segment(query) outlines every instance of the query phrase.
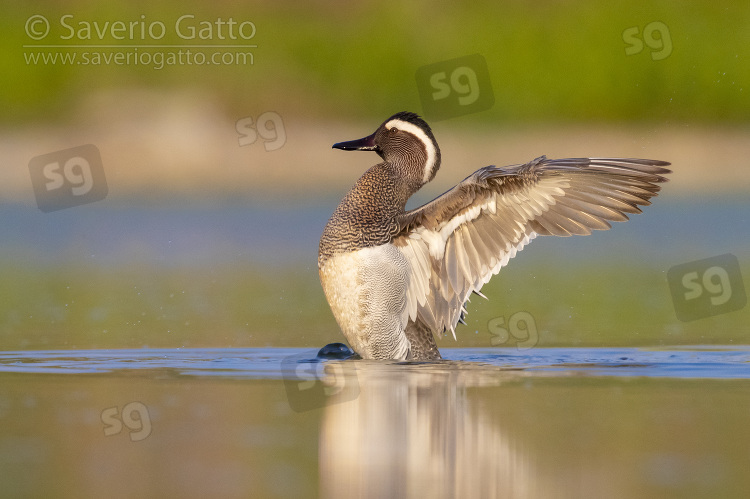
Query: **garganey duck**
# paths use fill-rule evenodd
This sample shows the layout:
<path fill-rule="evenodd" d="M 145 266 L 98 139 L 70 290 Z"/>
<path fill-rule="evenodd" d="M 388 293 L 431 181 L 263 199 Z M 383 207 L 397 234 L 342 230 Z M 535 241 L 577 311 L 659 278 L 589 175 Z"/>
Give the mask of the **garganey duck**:
<path fill-rule="evenodd" d="M 526 164 L 503 167 L 488 166 L 478 170 L 450 190 L 417 209 L 405 211 L 407 199 L 435 177 L 441 163 L 441 152 L 428 124 L 414 113 L 400 112 L 386 120 L 373 134 L 358 140 L 333 144 L 336 149 L 374 151 L 384 160 L 368 169 L 341 201 L 325 227 L 319 244 L 318 267 L 324 292 L 340 328 L 355 352 L 365 359 L 431 360 L 441 358 L 434 336 L 456 328 L 466 312 L 464 305 L 473 292 L 482 296 L 480 288 L 537 235 L 588 235 L 593 230 L 610 229 L 609 221 L 625 221 L 659 191 L 669 162 L 644 159 L 594 158 L 547 159 L 544 155 Z"/>

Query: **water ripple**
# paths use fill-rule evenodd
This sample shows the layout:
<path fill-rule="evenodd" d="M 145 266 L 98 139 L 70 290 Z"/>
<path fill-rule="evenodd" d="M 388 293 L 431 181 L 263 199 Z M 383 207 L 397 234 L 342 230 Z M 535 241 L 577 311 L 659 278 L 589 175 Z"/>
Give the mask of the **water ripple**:
<path fill-rule="evenodd" d="M 349 361 L 362 367 L 369 366 L 391 370 L 437 369 L 442 371 L 465 370 L 492 372 L 513 371 L 532 376 L 600 376 L 699 378 L 750 378 L 750 346 L 701 346 L 658 349 L 626 348 L 537 348 L 530 352 L 513 349 L 448 348 L 443 350 L 444 361 L 428 363 Z M 293 348 L 241 348 L 237 349 L 148 349 L 21 351 L 0 352 L 0 373 L 75 374 L 112 374 L 158 378 L 168 376 L 217 377 L 248 379 L 282 379 L 302 364 L 331 362 L 316 359 L 316 350 Z"/>

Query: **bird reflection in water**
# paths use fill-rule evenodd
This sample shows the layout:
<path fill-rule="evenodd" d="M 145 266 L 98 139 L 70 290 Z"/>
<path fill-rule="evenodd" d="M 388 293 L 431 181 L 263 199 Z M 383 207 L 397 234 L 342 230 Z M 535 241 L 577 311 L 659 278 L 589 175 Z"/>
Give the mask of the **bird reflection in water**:
<path fill-rule="evenodd" d="M 354 361 L 330 362 L 326 372 L 338 380 L 327 379 L 328 386 L 351 386 L 355 378 L 360 394 L 353 399 L 343 391 L 328 396 L 322 419 L 319 441 L 320 496 L 325 497 L 431 497 L 531 497 L 548 496 L 534 478 L 534 468 L 522 446 L 500 428 L 474 399 L 467 398 L 467 388 L 495 386 L 521 376 L 519 371 L 477 368 L 465 363 L 441 362 L 427 363 Z"/>

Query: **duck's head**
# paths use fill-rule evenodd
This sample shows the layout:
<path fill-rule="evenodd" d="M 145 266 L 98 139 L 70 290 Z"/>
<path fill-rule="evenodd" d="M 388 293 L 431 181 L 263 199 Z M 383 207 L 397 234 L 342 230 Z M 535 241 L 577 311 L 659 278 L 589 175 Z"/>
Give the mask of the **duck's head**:
<path fill-rule="evenodd" d="M 408 176 L 418 181 L 422 185 L 433 179 L 439 168 L 441 160 L 439 147 L 428 124 L 415 113 L 407 112 L 400 112 L 387 119 L 374 133 L 361 139 L 333 144 L 333 148 L 345 150 L 364 150 L 377 152 L 386 162 L 391 164 Z"/>

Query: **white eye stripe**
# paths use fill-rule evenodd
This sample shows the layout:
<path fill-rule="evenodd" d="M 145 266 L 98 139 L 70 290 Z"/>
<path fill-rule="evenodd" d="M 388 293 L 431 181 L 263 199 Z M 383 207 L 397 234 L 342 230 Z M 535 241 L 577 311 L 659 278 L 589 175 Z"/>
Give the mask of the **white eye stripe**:
<path fill-rule="evenodd" d="M 437 158 L 437 151 L 432 139 L 419 127 L 411 123 L 398 119 L 394 119 L 385 124 L 386 129 L 390 130 L 395 127 L 403 131 L 410 133 L 418 138 L 424 145 L 427 154 L 427 158 L 424 170 L 423 182 L 426 183 L 430 180 Z"/>

